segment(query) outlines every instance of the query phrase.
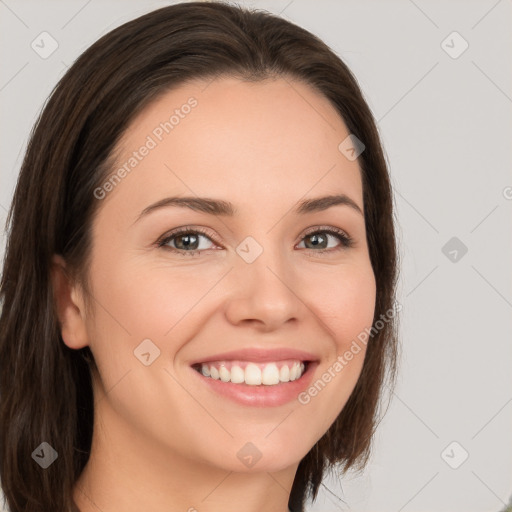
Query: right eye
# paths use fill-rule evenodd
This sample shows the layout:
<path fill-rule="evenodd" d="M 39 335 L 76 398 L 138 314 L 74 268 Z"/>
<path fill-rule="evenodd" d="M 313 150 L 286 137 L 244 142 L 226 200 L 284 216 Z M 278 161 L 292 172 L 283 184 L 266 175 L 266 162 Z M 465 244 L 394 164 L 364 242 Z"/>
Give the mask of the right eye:
<path fill-rule="evenodd" d="M 183 228 L 179 228 L 173 231 L 166 236 L 162 240 L 158 242 L 158 246 L 176 253 L 183 255 L 187 255 L 194 256 L 210 248 L 201 246 L 200 238 L 206 239 L 213 243 L 210 237 L 202 229 L 185 227 Z M 174 247 L 168 244 L 173 243 Z"/>

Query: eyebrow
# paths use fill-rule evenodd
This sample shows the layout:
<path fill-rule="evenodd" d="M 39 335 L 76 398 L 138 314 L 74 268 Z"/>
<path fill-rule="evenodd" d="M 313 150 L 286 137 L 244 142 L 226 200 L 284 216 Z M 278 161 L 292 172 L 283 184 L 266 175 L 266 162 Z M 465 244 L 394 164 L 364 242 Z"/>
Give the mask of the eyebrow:
<path fill-rule="evenodd" d="M 166 207 L 173 207 L 188 208 L 194 211 L 213 215 L 233 217 L 237 212 L 236 208 L 231 202 L 209 198 L 191 197 L 166 197 L 146 207 L 139 215 L 134 223 L 138 222 L 141 218 L 156 210 Z M 344 194 L 337 194 L 300 201 L 293 211 L 293 213 L 301 215 L 322 211 L 332 207 L 341 205 L 348 206 L 364 216 L 363 212 L 354 200 Z"/>

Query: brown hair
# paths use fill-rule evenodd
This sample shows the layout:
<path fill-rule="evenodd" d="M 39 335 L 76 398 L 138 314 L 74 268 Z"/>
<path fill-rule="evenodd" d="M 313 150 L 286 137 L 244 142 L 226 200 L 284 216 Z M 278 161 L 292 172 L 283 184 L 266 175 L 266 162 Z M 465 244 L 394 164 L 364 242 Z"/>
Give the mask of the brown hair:
<path fill-rule="evenodd" d="M 63 343 L 56 313 L 50 274 L 52 255 L 61 254 L 73 276 L 87 290 L 87 271 L 92 245 L 91 224 L 101 202 L 95 199 L 94 192 L 111 172 L 112 152 L 133 117 L 158 96 L 190 80 L 228 76 L 254 81 L 278 76 L 301 80 L 329 99 L 351 132 L 366 146 L 359 158 L 363 188 L 364 210 L 369 251 L 377 287 L 374 322 L 393 307 L 397 274 L 397 261 L 390 180 L 376 125 L 357 83 L 347 66 L 320 39 L 303 29 L 270 13 L 217 2 L 188 2 L 158 9 L 120 26 L 98 40 L 80 56 L 56 86 L 35 125 L 24 157 L 8 219 L 8 235 L 1 286 L 0 349 L 0 476 L 10 512 L 68 512 L 72 503 L 72 489 L 87 462 L 91 446 L 94 411 L 90 371 L 96 366 L 89 347 L 73 351 Z M 378 422 L 379 402 L 387 378 L 391 386 L 395 384 L 398 348 L 395 318 L 370 338 L 361 374 L 349 399 L 336 421 L 300 462 L 288 502 L 292 511 L 302 511 L 306 499 L 316 497 L 325 470 L 339 462 L 343 469 L 363 468 L 368 460 L 373 433 Z M 32 460 L 32 453 L 44 440 L 58 451 L 58 461 L 44 470 Z"/>

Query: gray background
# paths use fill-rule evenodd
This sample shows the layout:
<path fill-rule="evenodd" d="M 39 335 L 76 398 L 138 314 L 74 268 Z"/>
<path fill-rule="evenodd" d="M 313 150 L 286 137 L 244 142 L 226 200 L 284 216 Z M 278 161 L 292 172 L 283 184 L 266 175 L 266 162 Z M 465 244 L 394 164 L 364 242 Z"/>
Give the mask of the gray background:
<path fill-rule="evenodd" d="M 511 122 L 512 98 L 512 0 L 452 1 L 282 1 L 239 1 L 243 5 L 259 7 L 281 15 L 315 33 L 334 49 L 355 73 L 378 122 L 389 161 L 395 192 L 402 263 L 399 299 L 402 305 L 401 332 L 403 351 L 400 378 L 392 403 L 379 429 L 371 462 L 363 474 L 326 479 L 312 511 L 497 511 L 502 509 L 512 493 L 512 390 L 510 374 L 512 329 L 512 228 Z M 114 1 L 91 0 L 59 2 L 0 0 L 0 29 L 2 64 L 0 72 L 1 146 L 0 220 L 5 221 L 29 132 L 47 96 L 73 60 L 102 34 L 129 20 L 172 2 Z M 56 51 L 44 60 L 30 46 L 46 30 L 59 43 Z M 449 467 L 459 464 L 466 451 L 470 456 L 456 469 Z M 459 55 L 466 40 L 470 47 Z M 448 35 L 455 31 L 464 39 Z"/>

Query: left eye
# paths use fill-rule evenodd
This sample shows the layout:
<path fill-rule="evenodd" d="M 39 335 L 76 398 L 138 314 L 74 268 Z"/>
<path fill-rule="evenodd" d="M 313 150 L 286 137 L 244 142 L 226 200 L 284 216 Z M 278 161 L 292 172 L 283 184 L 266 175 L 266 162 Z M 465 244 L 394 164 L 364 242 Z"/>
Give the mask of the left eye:
<path fill-rule="evenodd" d="M 323 247 L 324 243 L 328 243 L 328 237 L 335 238 L 342 244 L 330 249 L 336 250 L 351 247 L 353 242 L 351 238 L 348 235 L 341 231 L 329 229 L 324 229 L 315 231 L 309 233 L 304 236 L 303 240 L 310 240 L 309 244 L 316 248 L 320 247 L 321 251 L 314 251 L 323 253 L 321 252 L 329 251 L 329 247 Z M 307 247 L 308 250 L 312 247 Z"/>

